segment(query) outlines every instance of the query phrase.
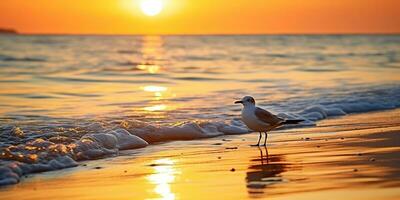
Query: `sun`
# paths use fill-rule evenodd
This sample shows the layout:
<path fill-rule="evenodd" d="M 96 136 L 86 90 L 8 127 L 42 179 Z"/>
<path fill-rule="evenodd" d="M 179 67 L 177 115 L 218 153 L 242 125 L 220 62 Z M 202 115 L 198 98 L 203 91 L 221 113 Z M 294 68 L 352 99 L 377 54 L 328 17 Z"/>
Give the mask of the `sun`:
<path fill-rule="evenodd" d="M 162 0 L 142 0 L 140 6 L 143 13 L 149 16 L 154 16 L 158 14 L 162 11 L 164 5 L 163 4 Z"/>

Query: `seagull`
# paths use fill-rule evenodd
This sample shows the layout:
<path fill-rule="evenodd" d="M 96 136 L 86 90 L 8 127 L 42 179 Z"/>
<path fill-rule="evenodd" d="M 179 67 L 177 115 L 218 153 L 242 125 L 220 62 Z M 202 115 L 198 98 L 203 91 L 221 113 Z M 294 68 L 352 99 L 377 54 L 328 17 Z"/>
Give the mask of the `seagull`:
<path fill-rule="evenodd" d="M 267 132 L 287 124 L 297 124 L 305 120 L 295 119 L 290 120 L 288 119 L 283 119 L 261 108 L 256 107 L 254 98 L 250 96 L 245 96 L 239 101 L 233 102 L 236 104 L 242 104 L 243 108 L 241 114 L 242 121 L 245 123 L 248 128 L 254 131 L 259 132 L 259 138 L 257 144 L 251 146 L 260 146 L 260 141 L 262 137 L 262 132 L 266 133 L 265 134 L 265 138 L 263 146 L 266 146 L 267 136 Z"/>

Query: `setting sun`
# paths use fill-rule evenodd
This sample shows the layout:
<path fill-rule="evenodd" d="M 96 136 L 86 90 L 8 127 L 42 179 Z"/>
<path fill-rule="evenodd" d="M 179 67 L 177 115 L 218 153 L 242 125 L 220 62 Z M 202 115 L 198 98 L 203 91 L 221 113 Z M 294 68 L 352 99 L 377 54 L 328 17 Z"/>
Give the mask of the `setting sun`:
<path fill-rule="evenodd" d="M 163 7 L 163 4 L 162 0 L 142 0 L 140 6 L 143 13 L 149 16 L 154 16 L 158 14 L 162 11 Z"/>

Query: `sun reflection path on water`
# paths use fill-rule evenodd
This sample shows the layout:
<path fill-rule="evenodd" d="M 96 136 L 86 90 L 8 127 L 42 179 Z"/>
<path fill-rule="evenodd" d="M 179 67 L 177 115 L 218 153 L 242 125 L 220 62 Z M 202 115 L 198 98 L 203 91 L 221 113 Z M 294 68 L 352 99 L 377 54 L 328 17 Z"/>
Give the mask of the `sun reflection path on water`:
<path fill-rule="evenodd" d="M 158 86 L 151 85 L 143 87 L 144 90 L 150 92 L 162 92 L 167 90 L 167 88 L 162 86 Z"/>
<path fill-rule="evenodd" d="M 141 64 L 137 65 L 136 68 L 143 71 L 146 71 L 147 73 L 154 74 L 158 73 L 161 69 L 163 64 L 165 54 L 163 50 L 163 41 L 162 37 L 158 36 L 143 36 L 142 39 L 142 45 L 141 49 L 142 59 L 143 59 Z"/>
<path fill-rule="evenodd" d="M 154 93 L 155 100 L 158 101 L 162 99 L 163 95 L 163 93 L 167 91 L 168 88 L 167 87 L 151 85 L 148 85 L 148 86 L 141 87 L 144 91 Z M 144 108 L 145 111 L 153 112 L 154 111 L 162 111 L 167 110 L 168 106 L 164 104 L 156 104 L 158 105 L 153 105 L 145 107 Z"/>
<path fill-rule="evenodd" d="M 180 174 L 179 173 L 174 167 L 174 165 L 175 161 L 171 159 L 167 158 L 163 158 L 165 159 L 161 159 L 155 160 L 155 161 L 151 166 L 153 167 L 154 171 L 155 172 L 147 177 L 147 178 L 151 183 L 155 185 L 155 187 L 153 190 L 159 197 L 154 199 L 172 200 L 176 198 L 175 194 L 173 193 L 171 189 L 171 185 L 175 180 L 176 174 Z"/>
<path fill-rule="evenodd" d="M 141 64 L 137 65 L 136 68 L 150 74 L 157 74 L 161 70 L 165 60 L 164 56 L 163 47 L 163 41 L 162 37 L 158 36 L 142 36 L 142 44 L 141 48 L 142 60 Z M 140 88 L 144 91 L 152 93 L 154 94 L 154 99 L 152 99 L 153 103 L 144 107 L 143 106 L 143 110 L 147 112 L 151 112 L 166 111 L 170 107 L 157 101 L 159 101 L 163 99 L 168 88 L 163 86 L 151 85 L 147 85 Z"/>
<path fill-rule="evenodd" d="M 137 65 L 137 69 L 144 70 L 142 71 L 147 71 L 148 73 L 153 74 L 157 73 L 160 69 L 161 68 L 159 65 L 155 65 L 145 64 L 147 65 L 142 64 L 144 65 Z"/>
<path fill-rule="evenodd" d="M 168 107 L 164 104 L 159 104 L 161 105 L 156 105 L 152 106 L 144 107 L 144 110 L 147 111 L 153 112 L 154 111 L 162 111 L 167 110 Z"/>

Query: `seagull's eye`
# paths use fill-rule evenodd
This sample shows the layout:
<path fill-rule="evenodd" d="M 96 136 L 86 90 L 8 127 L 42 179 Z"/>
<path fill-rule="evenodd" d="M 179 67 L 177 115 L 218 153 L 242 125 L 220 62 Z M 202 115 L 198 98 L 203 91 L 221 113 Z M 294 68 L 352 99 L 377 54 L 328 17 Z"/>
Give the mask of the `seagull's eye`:
<path fill-rule="evenodd" d="M 255 100 L 251 98 L 252 99 L 248 99 L 250 100 L 248 101 L 252 103 L 255 104 Z"/>

